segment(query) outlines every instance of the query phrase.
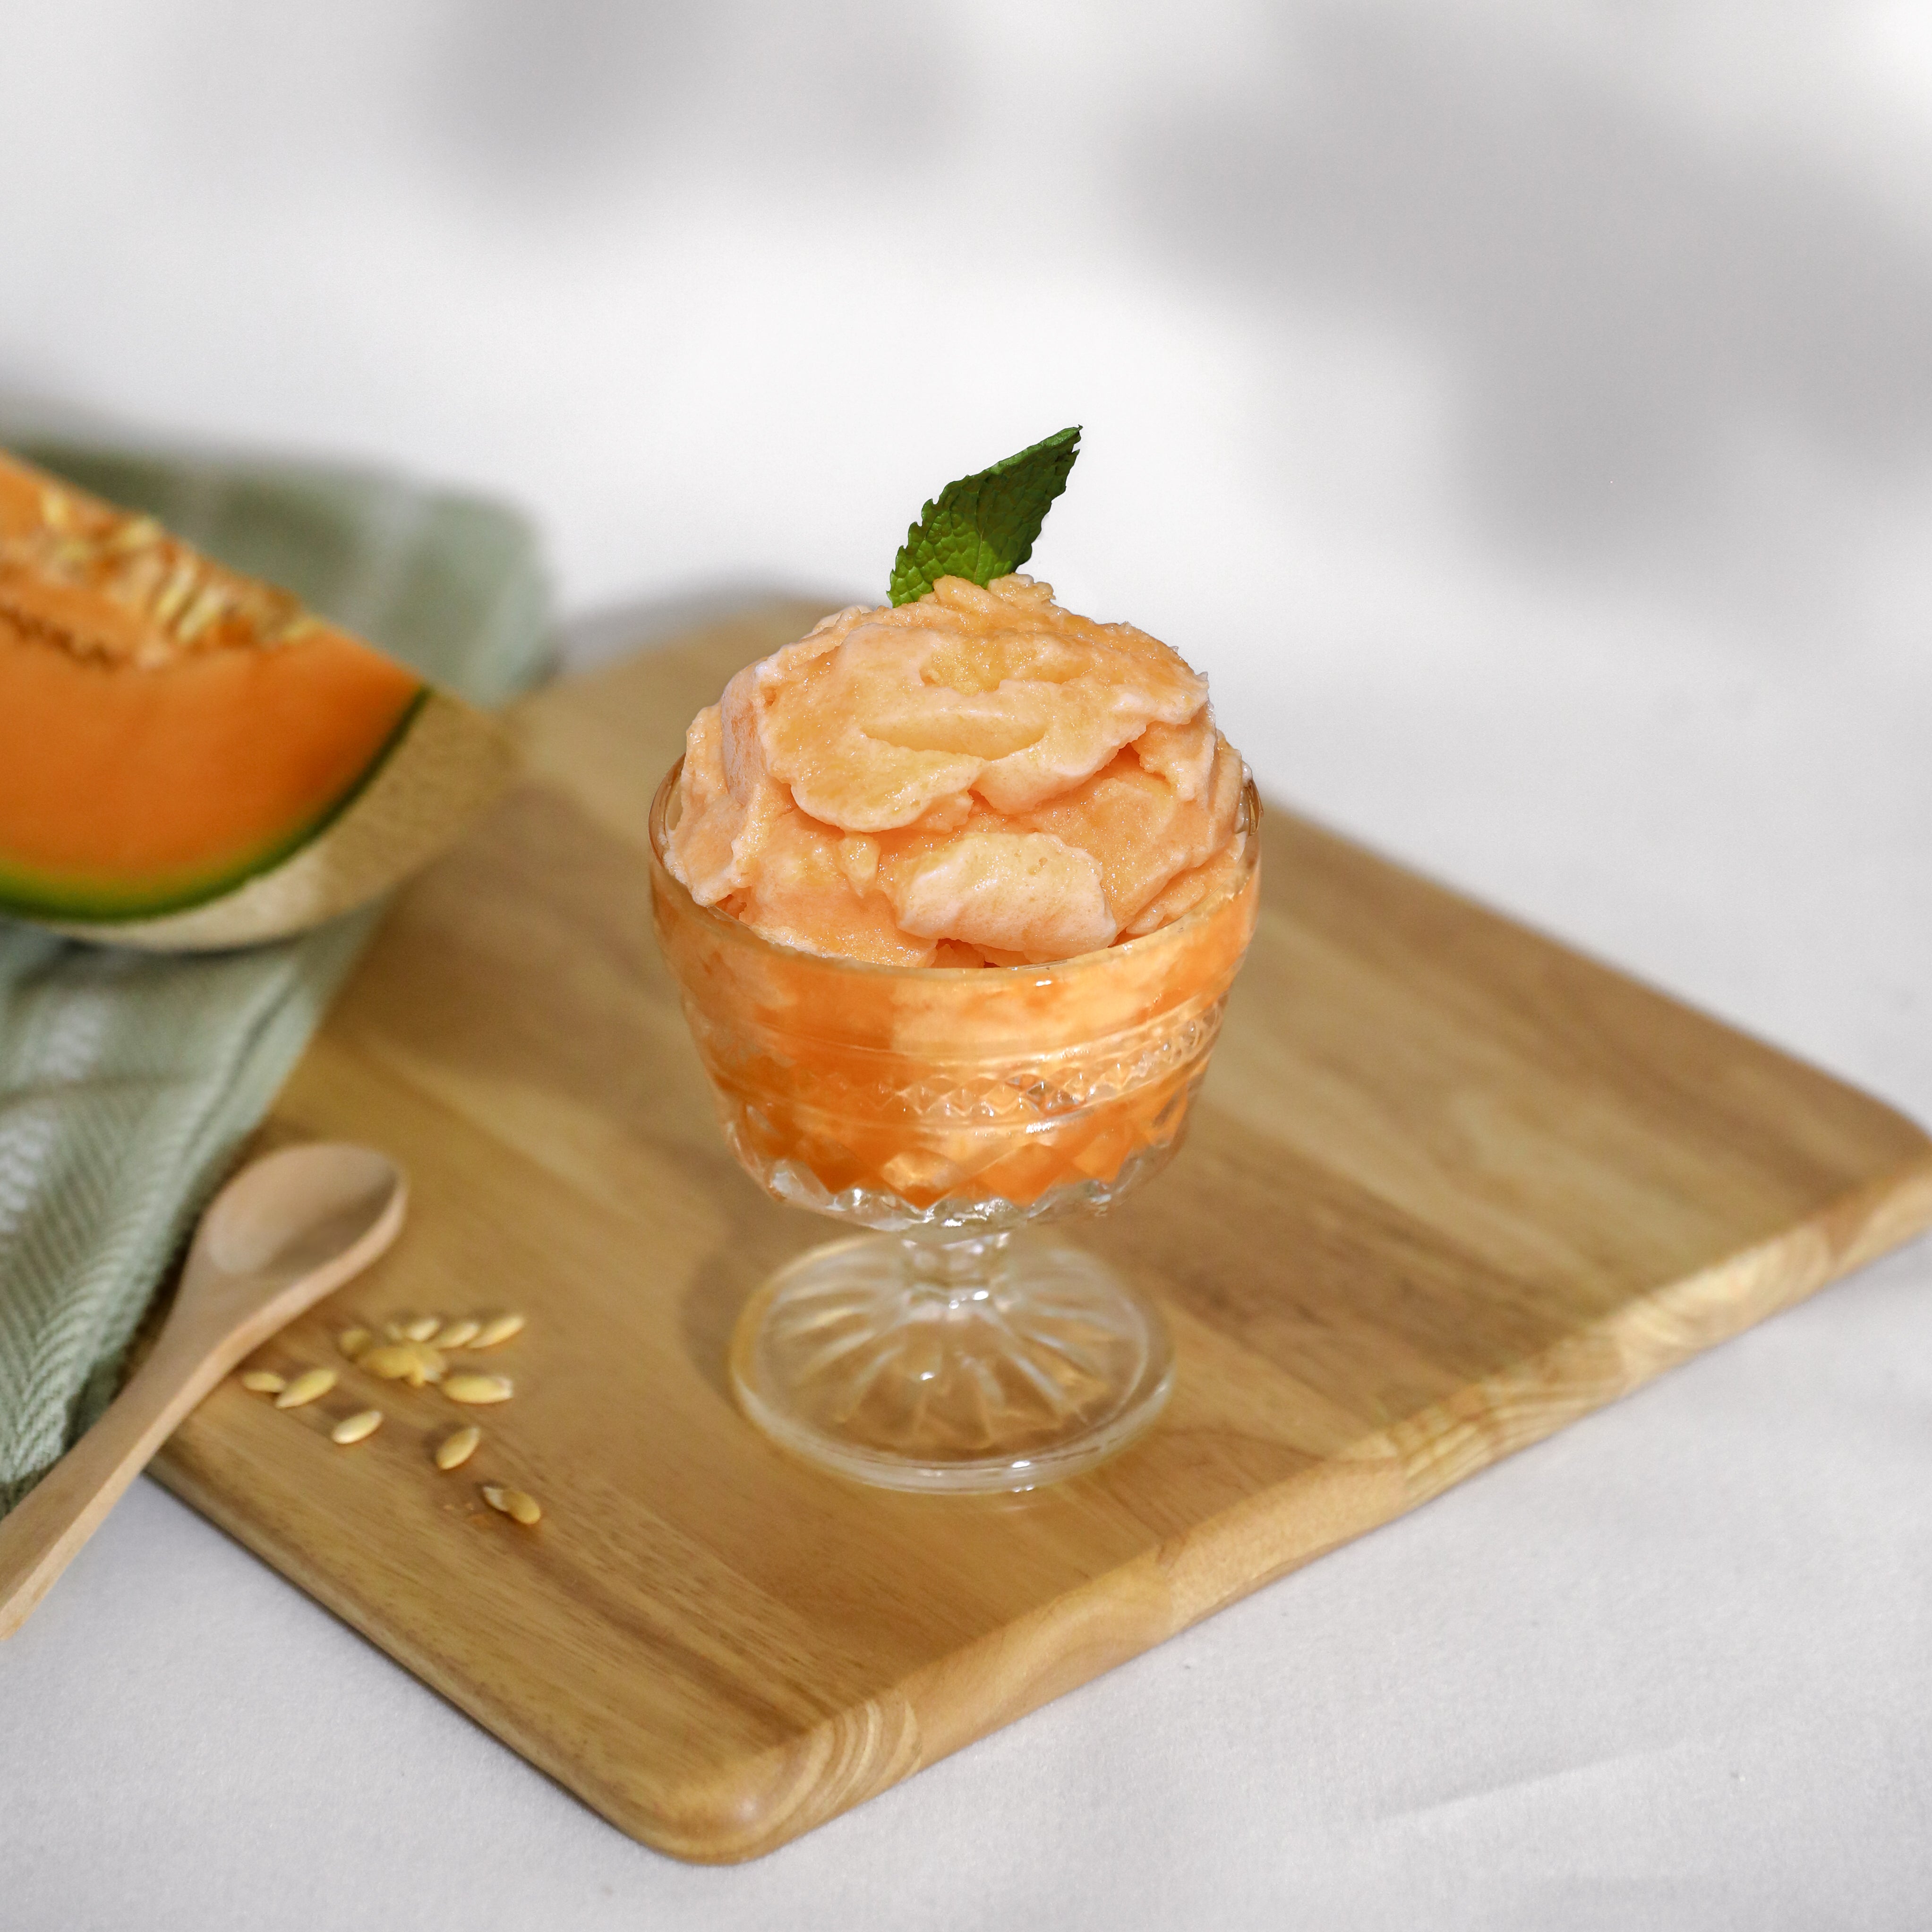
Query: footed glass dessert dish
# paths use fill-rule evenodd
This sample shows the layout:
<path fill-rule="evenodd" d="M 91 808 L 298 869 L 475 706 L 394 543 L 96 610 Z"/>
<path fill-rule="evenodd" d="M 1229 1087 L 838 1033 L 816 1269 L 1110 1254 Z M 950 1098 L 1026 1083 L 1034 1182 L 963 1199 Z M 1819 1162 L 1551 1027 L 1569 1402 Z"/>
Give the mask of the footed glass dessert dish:
<path fill-rule="evenodd" d="M 745 1413 L 783 1448 L 852 1478 L 904 1490 L 1019 1490 L 1084 1469 L 1125 1444 L 1154 1420 L 1172 1387 L 1172 1352 L 1159 1312 L 1105 1263 L 1041 1225 L 1105 1211 L 1175 1153 L 1256 917 L 1258 802 L 1251 784 L 1241 798 L 1242 860 L 1225 890 L 1147 936 L 1046 964 L 951 968 L 880 965 L 794 950 L 695 901 L 664 863 L 680 803 L 676 766 L 658 790 L 650 819 L 655 922 L 734 1152 L 772 1197 L 867 1231 L 812 1250 L 783 1268 L 754 1294 L 735 1328 L 730 1375 Z"/>

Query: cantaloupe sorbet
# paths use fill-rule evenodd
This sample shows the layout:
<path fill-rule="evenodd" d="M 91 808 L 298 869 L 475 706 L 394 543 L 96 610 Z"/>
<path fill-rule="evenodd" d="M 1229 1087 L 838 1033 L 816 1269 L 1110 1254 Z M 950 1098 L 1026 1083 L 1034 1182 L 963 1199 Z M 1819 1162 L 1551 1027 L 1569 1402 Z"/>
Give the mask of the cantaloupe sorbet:
<path fill-rule="evenodd" d="M 916 603 L 838 612 L 801 640 L 745 668 L 692 723 L 665 863 L 696 901 L 730 914 L 769 939 L 813 953 L 902 966 L 1001 965 L 1064 959 L 1156 930 L 1238 880 L 1246 836 L 1238 820 L 1245 767 L 1212 722 L 1206 683 L 1171 647 L 1127 624 L 1100 624 L 1058 607 L 1049 586 L 1016 574 L 981 586 L 949 576 Z"/>

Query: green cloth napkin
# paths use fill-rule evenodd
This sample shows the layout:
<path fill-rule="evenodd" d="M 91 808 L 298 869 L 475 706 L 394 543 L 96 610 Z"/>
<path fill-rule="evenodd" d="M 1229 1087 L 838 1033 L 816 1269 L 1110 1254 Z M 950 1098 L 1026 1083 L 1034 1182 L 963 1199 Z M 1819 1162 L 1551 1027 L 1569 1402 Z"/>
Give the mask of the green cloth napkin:
<path fill-rule="evenodd" d="M 0 919 L 0 1514 L 19 1500 L 112 1400 L 119 1362 L 158 1284 L 246 1134 L 262 1117 L 376 920 L 365 910 L 299 938 L 224 955 L 161 956 L 67 941 Z M 10 447 L 111 501 L 148 510 L 219 560 L 289 587 L 316 609 L 472 700 L 494 704 L 532 680 L 545 664 L 547 592 L 536 534 L 522 518 L 496 504 L 341 470 L 166 459 L 27 440 Z"/>

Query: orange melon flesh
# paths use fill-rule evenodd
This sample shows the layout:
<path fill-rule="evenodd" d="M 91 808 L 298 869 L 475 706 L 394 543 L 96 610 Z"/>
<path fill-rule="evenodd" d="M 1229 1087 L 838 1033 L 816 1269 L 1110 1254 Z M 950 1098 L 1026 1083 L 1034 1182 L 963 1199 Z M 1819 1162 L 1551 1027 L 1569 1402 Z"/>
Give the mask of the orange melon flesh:
<path fill-rule="evenodd" d="M 212 650 L 148 670 L 77 656 L 0 620 L 0 910 L 32 917 L 129 918 L 197 904 L 272 866 L 318 832 L 354 798 L 405 730 L 427 688 L 414 674 L 347 635 L 320 627 L 272 647 Z"/>
<path fill-rule="evenodd" d="M 0 453 L 0 912 L 54 922 L 121 923 L 201 908 L 302 849 L 355 800 L 406 733 L 428 694 L 422 680 L 354 638 L 315 620 L 288 592 L 223 568 L 160 529 Z"/>

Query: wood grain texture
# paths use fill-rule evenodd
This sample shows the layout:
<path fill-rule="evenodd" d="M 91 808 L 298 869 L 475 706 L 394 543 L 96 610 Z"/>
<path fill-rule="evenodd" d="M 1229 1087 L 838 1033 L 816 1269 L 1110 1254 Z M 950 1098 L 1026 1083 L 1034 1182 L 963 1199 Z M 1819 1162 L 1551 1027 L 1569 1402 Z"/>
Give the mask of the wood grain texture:
<path fill-rule="evenodd" d="M 1178 1346 L 1178 1392 L 1151 1436 L 1096 1472 L 1026 1497 L 967 1500 L 867 1492 L 788 1461 L 740 1420 L 724 1388 L 725 1341 L 742 1300 L 776 1264 L 836 1231 L 764 1199 L 727 1154 L 650 928 L 644 844 L 647 803 L 691 715 L 742 662 L 800 633 L 815 610 L 777 605 L 528 700 L 517 722 L 532 775 L 464 845 L 411 887 L 278 1103 L 270 1136 L 361 1138 L 398 1156 L 412 1178 L 412 1225 L 378 1269 L 286 1333 L 263 1358 L 278 1369 L 333 1358 L 332 1334 L 356 1316 L 514 1305 L 531 1316 L 526 1334 L 492 1358 L 518 1385 L 464 1470 L 439 1475 L 430 1449 L 458 1416 L 436 1394 L 371 1384 L 389 1425 L 350 1454 L 303 1411 L 278 1413 L 226 1384 L 182 1427 L 157 1466 L 165 1481 L 626 1831 L 678 1857 L 722 1862 L 759 1854 L 1768 1315 L 1932 1223 L 1932 1142 L 1900 1115 L 1836 1081 L 1276 808 L 1266 821 L 1263 919 L 1184 1154 L 1166 1176 L 1081 1236 L 1162 1298 Z M 513 1482 L 542 1498 L 544 1522 L 525 1531 L 482 1504 L 485 1480 Z"/>

